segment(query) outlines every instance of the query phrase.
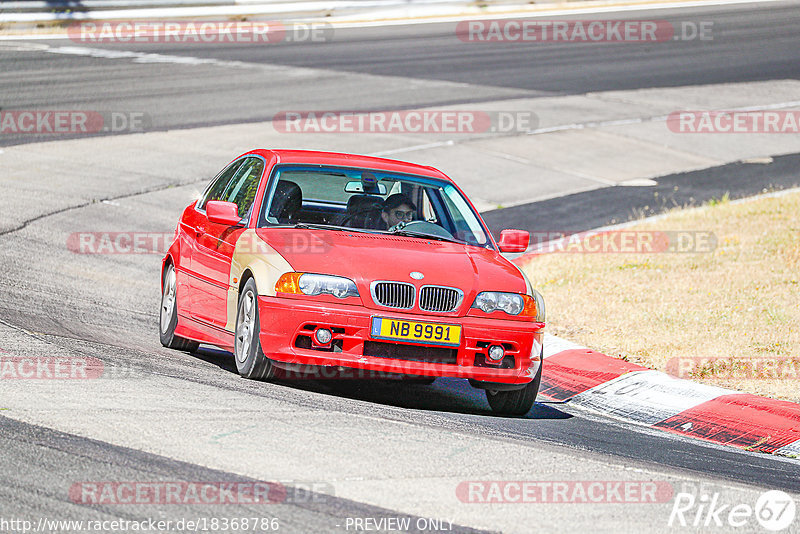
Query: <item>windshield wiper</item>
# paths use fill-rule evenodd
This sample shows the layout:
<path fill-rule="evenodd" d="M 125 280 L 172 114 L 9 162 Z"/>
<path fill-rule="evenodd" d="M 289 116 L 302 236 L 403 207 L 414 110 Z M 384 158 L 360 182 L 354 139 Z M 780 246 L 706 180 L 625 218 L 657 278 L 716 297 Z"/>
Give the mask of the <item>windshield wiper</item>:
<path fill-rule="evenodd" d="M 376 233 L 366 229 L 353 228 L 333 225 L 328 225 L 309 223 L 298 223 L 294 225 L 293 224 L 293 228 L 306 229 L 316 229 L 338 231 L 348 232 L 369 233 Z"/>
<path fill-rule="evenodd" d="M 442 241 L 455 243 L 460 244 L 467 244 L 466 242 L 452 238 L 447 238 L 443 236 L 434 235 L 421 232 L 416 232 L 405 230 L 396 230 L 387 233 L 394 235 L 398 235 L 412 237 L 417 237 L 426 239 Z"/>
<path fill-rule="evenodd" d="M 315 229 L 332 230 L 341 231 L 346 230 L 346 228 L 337 226 L 332 226 L 319 224 L 305 223 L 298 223 L 294 225 L 293 224 L 293 228 L 308 229 Z"/>

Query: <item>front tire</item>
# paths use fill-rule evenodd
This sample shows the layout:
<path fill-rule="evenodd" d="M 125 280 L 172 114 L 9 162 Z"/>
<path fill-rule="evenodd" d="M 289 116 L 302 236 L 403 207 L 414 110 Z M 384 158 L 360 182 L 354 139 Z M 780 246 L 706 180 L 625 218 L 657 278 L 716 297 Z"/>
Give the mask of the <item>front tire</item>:
<path fill-rule="evenodd" d="M 199 347 L 198 342 L 180 337 L 174 334 L 178 319 L 177 306 L 177 283 L 174 265 L 168 265 L 164 275 L 163 288 L 160 313 L 160 341 L 163 346 L 172 349 L 190 352 L 196 351 Z"/>
<path fill-rule="evenodd" d="M 486 394 L 487 400 L 493 412 L 499 415 L 506 415 L 521 416 L 527 414 L 532 407 L 538 394 L 542 373 L 543 357 L 538 371 L 534 379 L 522 389 L 507 391 L 486 390 Z"/>
<path fill-rule="evenodd" d="M 239 297 L 237 312 L 234 353 L 237 369 L 240 375 L 246 378 L 260 380 L 265 380 L 273 377 L 275 373 L 275 368 L 272 363 L 264 354 L 262 350 L 259 336 L 260 330 L 260 321 L 258 307 L 258 295 L 254 279 L 250 278 L 246 283 Z"/>

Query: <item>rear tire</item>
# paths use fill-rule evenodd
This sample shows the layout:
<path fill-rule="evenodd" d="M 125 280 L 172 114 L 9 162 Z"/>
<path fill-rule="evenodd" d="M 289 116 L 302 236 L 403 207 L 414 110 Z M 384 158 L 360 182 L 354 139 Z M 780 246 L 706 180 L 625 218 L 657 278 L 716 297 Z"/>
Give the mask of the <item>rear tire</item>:
<path fill-rule="evenodd" d="M 260 341 L 260 320 L 258 306 L 258 295 L 254 279 L 250 278 L 246 283 L 239 297 L 237 312 L 234 353 L 237 369 L 240 375 L 248 379 L 264 380 L 272 378 L 275 373 L 275 368 L 272 363 L 263 353 Z"/>
<path fill-rule="evenodd" d="M 196 351 L 199 347 L 198 342 L 180 337 L 174 334 L 178 319 L 177 308 L 177 288 L 176 275 L 174 265 L 168 265 L 164 274 L 163 287 L 160 315 L 160 341 L 163 346 L 172 349 L 190 352 Z"/>
<path fill-rule="evenodd" d="M 534 379 L 522 389 L 507 391 L 486 390 L 486 394 L 487 400 L 493 412 L 499 415 L 507 415 L 522 416 L 529 412 L 533 405 L 537 396 L 541 380 L 543 363 L 543 358 L 539 369 Z"/>

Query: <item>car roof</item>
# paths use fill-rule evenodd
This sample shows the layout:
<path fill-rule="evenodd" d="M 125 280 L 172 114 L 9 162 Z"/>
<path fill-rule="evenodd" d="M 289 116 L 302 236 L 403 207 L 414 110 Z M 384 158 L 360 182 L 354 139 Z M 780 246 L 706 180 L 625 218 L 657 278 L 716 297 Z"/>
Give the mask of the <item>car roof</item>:
<path fill-rule="evenodd" d="M 370 156 L 345 153 L 305 150 L 265 149 L 258 149 L 250 152 L 261 155 L 271 160 L 271 156 L 277 157 L 277 163 L 292 164 L 314 164 L 336 166 L 347 166 L 393 172 L 414 174 L 437 178 L 452 182 L 450 178 L 434 167 L 419 165 L 407 162 Z"/>

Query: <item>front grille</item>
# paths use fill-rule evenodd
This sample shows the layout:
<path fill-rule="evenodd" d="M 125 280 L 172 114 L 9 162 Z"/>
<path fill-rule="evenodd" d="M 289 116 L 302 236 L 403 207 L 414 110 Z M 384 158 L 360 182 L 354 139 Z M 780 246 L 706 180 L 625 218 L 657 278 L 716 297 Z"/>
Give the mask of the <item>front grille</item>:
<path fill-rule="evenodd" d="M 423 286 L 420 291 L 420 299 L 419 306 L 422 310 L 434 312 L 448 312 L 455 311 L 459 305 L 463 297 L 463 293 L 459 289 L 439 286 Z"/>
<path fill-rule="evenodd" d="M 423 362 L 446 364 L 457 364 L 457 349 L 437 347 L 421 346 L 392 343 L 371 341 L 365 341 L 363 352 L 365 356 Z"/>
<path fill-rule="evenodd" d="M 413 307 L 415 300 L 415 288 L 412 284 L 400 282 L 379 281 L 371 283 L 371 290 L 372 296 L 376 304 L 386 307 L 402 309 L 409 309 Z"/>

